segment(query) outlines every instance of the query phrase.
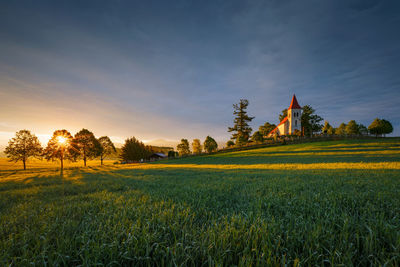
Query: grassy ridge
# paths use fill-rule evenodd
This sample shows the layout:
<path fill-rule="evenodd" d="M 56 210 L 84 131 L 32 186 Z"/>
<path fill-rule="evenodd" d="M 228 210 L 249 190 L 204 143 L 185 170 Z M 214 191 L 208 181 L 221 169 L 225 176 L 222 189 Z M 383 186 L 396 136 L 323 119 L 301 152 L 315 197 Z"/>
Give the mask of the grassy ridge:
<path fill-rule="evenodd" d="M 400 262 L 400 171 L 380 163 L 400 164 L 400 153 L 397 139 L 390 142 L 351 142 L 317 143 L 220 154 L 147 164 L 80 168 L 70 168 L 61 175 L 54 169 L 37 169 L 25 172 L 10 170 L 0 171 L 0 265 L 56 264 L 73 265 L 117 264 L 154 265 L 282 265 L 324 265 L 328 264 L 397 266 Z M 336 164 L 376 165 L 376 169 L 335 169 L 332 163 L 328 169 L 308 168 L 310 164 L 325 165 L 321 158 L 330 155 L 337 158 Z M 285 163 L 286 156 L 299 168 L 284 170 L 270 167 Z M 265 168 L 239 168 L 244 165 L 261 165 Z"/>

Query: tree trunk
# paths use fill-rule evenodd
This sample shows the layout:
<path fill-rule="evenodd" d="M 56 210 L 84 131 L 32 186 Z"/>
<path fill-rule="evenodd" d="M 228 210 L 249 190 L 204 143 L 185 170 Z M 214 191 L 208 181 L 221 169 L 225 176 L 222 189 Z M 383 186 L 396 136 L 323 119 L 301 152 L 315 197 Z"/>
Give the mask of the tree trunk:
<path fill-rule="evenodd" d="M 60 157 L 61 161 L 61 171 L 63 171 L 63 152 L 61 155 L 61 159 Z"/>
<path fill-rule="evenodd" d="M 24 170 L 26 170 L 26 160 L 24 158 L 23 161 Z"/>
<path fill-rule="evenodd" d="M 101 165 L 103 165 L 103 157 L 101 157 Z"/>
<path fill-rule="evenodd" d="M 83 158 L 84 162 L 84 166 L 86 167 L 86 156 L 85 154 Z"/>

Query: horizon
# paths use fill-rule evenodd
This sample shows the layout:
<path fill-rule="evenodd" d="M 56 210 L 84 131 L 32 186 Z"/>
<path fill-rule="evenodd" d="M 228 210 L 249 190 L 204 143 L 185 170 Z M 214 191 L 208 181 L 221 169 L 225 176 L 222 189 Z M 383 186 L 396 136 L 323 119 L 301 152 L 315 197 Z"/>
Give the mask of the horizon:
<path fill-rule="evenodd" d="M 90 130 L 98 137 L 106 135 L 119 144 L 132 135 L 147 144 L 161 140 L 172 143 L 184 138 L 190 141 L 197 138 L 203 141 L 208 134 L 220 143 L 229 141 L 228 127 L 233 125 L 233 105 L 243 98 L 250 101 L 248 113 L 256 118 L 250 124 L 254 131 L 265 122 L 279 124 L 278 115 L 289 106 L 292 95 L 296 94 L 300 106 L 311 105 L 319 115 L 336 127 L 353 119 L 367 126 L 377 117 L 389 120 L 395 129 L 390 136 L 400 136 L 400 75 L 400 36 L 397 32 L 400 25 L 400 4 L 395 1 L 369 1 L 339 2 L 244 2 L 240 1 L 191 3 L 179 1 L 167 3 L 161 1 L 112 3 L 107 1 L 86 2 L 72 1 L 34 1 L 5 2 L 0 4 L 0 35 L 2 39 L 0 46 L 0 148 L 4 148 L 17 131 L 27 129 L 37 136 L 44 146 L 55 130 L 65 129 L 74 134 L 82 128 Z"/>

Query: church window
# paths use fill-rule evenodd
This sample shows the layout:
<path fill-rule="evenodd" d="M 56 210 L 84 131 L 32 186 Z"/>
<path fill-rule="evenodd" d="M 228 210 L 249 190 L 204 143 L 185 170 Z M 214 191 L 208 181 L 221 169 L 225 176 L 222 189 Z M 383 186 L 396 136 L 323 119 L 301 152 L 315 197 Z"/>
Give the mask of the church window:
<path fill-rule="evenodd" d="M 295 120 L 295 125 L 297 128 L 297 120 Z"/>

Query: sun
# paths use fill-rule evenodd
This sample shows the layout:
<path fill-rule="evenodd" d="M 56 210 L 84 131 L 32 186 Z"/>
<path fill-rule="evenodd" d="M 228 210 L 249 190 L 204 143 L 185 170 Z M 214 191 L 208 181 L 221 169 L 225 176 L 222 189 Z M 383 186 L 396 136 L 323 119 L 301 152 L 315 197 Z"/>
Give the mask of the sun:
<path fill-rule="evenodd" d="M 63 136 L 58 136 L 57 138 L 57 142 L 61 145 L 65 145 L 67 143 L 67 139 Z"/>

